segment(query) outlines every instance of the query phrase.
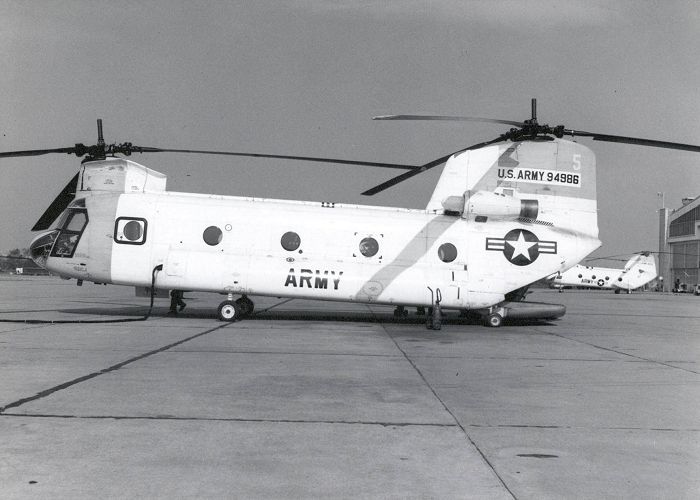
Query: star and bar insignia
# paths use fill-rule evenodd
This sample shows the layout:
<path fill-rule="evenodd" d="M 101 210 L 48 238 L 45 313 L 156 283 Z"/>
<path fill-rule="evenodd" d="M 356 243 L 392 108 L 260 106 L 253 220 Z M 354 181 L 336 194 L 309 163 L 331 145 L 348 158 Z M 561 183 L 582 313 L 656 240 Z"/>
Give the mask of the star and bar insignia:
<path fill-rule="evenodd" d="M 557 254 L 557 241 L 540 241 L 536 235 L 530 231 L 523 229 L 513 229 L 502 238 L 486 237 L 486 250 L 493 251 L 501 251 L 509 262 L 515 265 L 522 266 L 528 265 L 532 263 L 538 258 L 540 254 Z"/>

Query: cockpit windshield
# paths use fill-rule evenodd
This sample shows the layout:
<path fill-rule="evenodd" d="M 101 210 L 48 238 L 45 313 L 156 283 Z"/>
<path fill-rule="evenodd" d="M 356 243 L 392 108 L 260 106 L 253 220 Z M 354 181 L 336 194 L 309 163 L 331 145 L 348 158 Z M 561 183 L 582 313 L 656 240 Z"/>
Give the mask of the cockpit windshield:
<path fill-rule="evenodd" d="M 58 230 L 63 227 L 65 226 L 65 224 L 70 212 L 66 210 L 60 215 L 55 223 L 52 227 L 54 230 Z"/>

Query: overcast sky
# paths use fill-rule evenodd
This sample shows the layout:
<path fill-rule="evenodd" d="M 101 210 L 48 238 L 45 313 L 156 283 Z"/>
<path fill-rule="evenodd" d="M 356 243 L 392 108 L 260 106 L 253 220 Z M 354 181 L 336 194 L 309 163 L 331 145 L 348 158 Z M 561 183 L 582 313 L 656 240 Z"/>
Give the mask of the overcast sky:
<path fill-rule="evenodd" d="M 539 122 L 594 132 L 700 144 L 700 1 L 535 1 L 513 0 L 463 1 L 322 1 L 318 0 L 254 1 L 84 1 L 0 0 L 0 151 L 65 147 L 96 142 L 96 118 L 104 119 L 105 140 L 165 148 L 234 150 L 418 164 L 499 135 L 505 129 L 495 124 L 371 121 L 373 115 L 397 113 L 457 114 L 515 120 L 529 119 L 531 97 L 537 97 Z M 420 175 L 369 199 L 359 193 L 399 173 L 392 170 L 267 160 L 159 153 L 131 158 L 168 175 L 169 190 L 424 208 L 442 168 Z M 603 247 L 592 256 L 624 254 L 657 247 L 657 212 L 663 191 L 667 207 L 678 208 L 682 197 L 700 195 L 700 155 L 694 153 L 580 140 L 597 154 L 599 223 Z M 80 165 L 72 154 L 0 159 L 0 253 L 30 244 L 30 228 Z"/>

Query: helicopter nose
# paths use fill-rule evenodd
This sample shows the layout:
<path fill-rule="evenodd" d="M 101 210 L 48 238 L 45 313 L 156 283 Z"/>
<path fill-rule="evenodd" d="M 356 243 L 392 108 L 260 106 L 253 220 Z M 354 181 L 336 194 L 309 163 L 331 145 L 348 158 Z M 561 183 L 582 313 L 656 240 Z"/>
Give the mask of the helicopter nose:
<path fill-rule="evenodd" d="M 54 242 L 58 233 L 55 229 L 41 234 L 34 238 L 30 244 L 30 255 L 33 261 L 42 268 L 45 268 L 46 262 Z"/>

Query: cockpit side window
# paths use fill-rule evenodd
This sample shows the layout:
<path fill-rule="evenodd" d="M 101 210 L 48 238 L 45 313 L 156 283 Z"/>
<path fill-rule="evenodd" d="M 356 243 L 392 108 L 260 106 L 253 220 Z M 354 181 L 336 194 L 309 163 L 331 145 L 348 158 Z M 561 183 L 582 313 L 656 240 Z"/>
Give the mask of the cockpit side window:
<path fill-rule="evenodd" d="M 51 252 L 51 257 L 72 257 L 82 234 L 88 222 L 88 215 L 86 210 L 82 209 L 69 209 L 61 219 L 58 228 L 59 232 Z"/>
<path fill-rule="evenodd" d="M 87 222 L 87 212 L 74 212 L 68 221 L 65 227 L 66 231 L 77 232 L 81 232 Z"/>

